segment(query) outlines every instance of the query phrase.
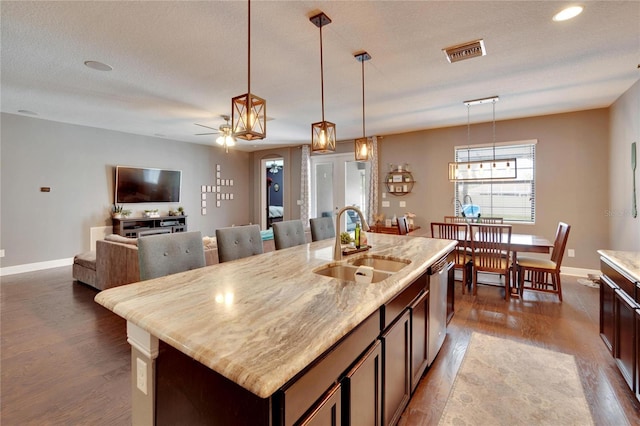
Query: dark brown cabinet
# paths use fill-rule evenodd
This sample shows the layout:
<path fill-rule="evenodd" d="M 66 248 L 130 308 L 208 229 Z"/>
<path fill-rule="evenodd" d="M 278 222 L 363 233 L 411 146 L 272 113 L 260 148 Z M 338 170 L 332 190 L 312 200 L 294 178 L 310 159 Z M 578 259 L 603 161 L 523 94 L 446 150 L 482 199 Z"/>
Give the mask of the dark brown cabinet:
<path fill-rule="evenodd" d="M 337 384 L 331 388 L 312 412 L 306 417 L 300 421 L 299 425 L 304 426 L 342 426 L 340 384 Z"/>
<path fill-rule="evenodd" d="M 635 383 L 636 345 L 635 314 L 636 304 L 624 291 L 618 289 L 615 293 L 615 343 L 613 352 L 616 363 L 629 387 L 636 390 Z"/>
<path fill-rule="evenodd" d="M 376 426 L 380 425 L 381 416 L 382 376 L 382 354 L 381 343 L 378 339 L 345 376 L 342 381 L 343 425 Z"/>
<path fill-rule="evenodd" d="M 410 398 L 410 343 L 411 339 L 410 330 L 410 310 L 406 308 L 397 319 L 381 336 L 383 348 L 383 413 L 384 425 L 395 425 L 399 419 Z"/>
<path fill-rule="evenodd" d="M 611 353 L 613 354 L 613 350 L 615 326 L 614 307 L 616 285 L 604 276 L 601 278 L 600 293 L 600 336 Z"/>
<path fill-rule="evenodd" d="M 429 298 L 428 290 L 423 293 L 414 301 L 410 307 L 411 317 L 411 380 L 410 385 L 411 393 L 414 392 L 422 376 L 428 365 L 428 343 L 427 334 Z"/>
<path fill-rule="evenodd" d="M 603 341 L 611 353 L 624 379 L 637 398 L 640 400 L 640 360 L 638 355 L 640 351 L 640 305 L 637 301 L 639 296 L 637 288 L 639 284 L 619 268 L 607 259 L 602 256 L 601 261 L 601 269 L 602 273 L 600 289 L 600 334 Z"/>

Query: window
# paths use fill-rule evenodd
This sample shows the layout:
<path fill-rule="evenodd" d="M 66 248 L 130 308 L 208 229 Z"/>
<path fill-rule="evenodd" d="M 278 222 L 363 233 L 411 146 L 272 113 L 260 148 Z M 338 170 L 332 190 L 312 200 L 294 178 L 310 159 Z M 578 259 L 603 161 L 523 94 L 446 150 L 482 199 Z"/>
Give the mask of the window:
<path fill-rule="evenodd" d="M 535 154 L 536 140 L 526 140 L 528 141 L 483 145 L 461 146 L 455 148 L 455 161 L 459 162 L 500 159 L 516 158 L 517 170 L 517 178 L 513 180 L 499 181 L 479 181 L 475 182 L 459 181 L 454 183 L 455 214 L 461 217 L 463 210 L 466 216 L 471 216 L 498 217 L 504 218 L 505 222 L 535 223 Z"/>

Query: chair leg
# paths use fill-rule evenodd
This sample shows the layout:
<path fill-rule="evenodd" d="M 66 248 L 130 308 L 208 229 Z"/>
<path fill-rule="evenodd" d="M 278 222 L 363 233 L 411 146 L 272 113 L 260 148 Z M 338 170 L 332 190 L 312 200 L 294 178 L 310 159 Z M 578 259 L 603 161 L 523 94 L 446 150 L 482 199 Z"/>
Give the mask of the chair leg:
<path fill-rule="evenodd" d="M 472 292 L 473 296 L 476 296 L 477 294 L 477 269 L 474 268 L 472 271 Z"/>
<path fill-rule="evenodd" d="M 510 285 L 510 280 L 511 272 L 510 268 L 508 268 L 505 274 L 505 299 L 506 301 L 510 301 L 511 292 Z"/>
<path fill-rule="evenodd" d="M 558 273 L 553 273 L 552 276 L 552 280 L 553 280 L 556 287 L 559 298 L 559 301 L 562 302 L 562 294 L 561 283 L 560 274 Z"/>

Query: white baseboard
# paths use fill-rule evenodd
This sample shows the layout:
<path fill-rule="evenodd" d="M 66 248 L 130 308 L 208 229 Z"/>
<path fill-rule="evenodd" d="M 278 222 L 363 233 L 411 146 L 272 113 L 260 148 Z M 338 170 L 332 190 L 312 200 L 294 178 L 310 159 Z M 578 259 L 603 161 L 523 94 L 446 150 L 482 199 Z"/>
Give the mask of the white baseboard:
<path fill-rule="evenodd" d="M 19 265 L 12 266 L 0 268 L 0 276 L 5 276 L 28 272 L 54 268 L 59 267 L 73 265 L 73 258 L 66 258 L 68 259 L 63 259 Z"/>

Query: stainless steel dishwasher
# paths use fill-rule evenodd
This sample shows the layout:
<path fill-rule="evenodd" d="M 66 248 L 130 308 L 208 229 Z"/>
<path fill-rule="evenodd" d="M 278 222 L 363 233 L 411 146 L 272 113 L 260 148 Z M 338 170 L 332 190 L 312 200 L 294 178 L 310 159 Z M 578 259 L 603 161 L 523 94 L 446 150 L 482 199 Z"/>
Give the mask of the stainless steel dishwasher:
<path fill-rule="evenodd" d="M 430 296 L 429 297 L 428 332 L 428 348 L 427 353 L 429 366 L 432 364 L 443 343 L 446 336 L 447 312 L 447 294 L 449 271 L 453 266 L 453 262 L 447 262 L 447 256 L 444 256 L 428 268 Z"/>

